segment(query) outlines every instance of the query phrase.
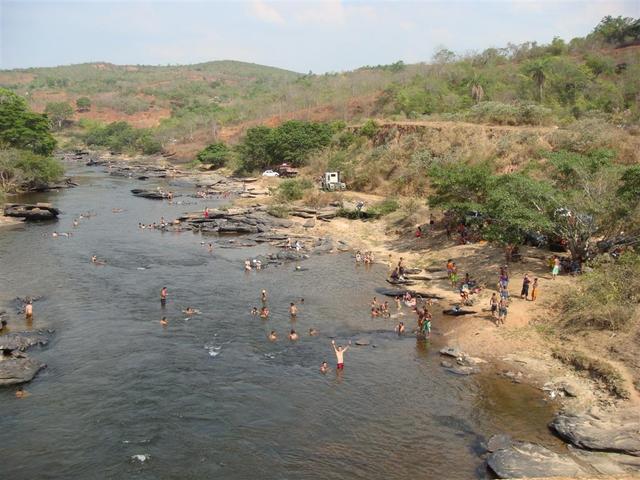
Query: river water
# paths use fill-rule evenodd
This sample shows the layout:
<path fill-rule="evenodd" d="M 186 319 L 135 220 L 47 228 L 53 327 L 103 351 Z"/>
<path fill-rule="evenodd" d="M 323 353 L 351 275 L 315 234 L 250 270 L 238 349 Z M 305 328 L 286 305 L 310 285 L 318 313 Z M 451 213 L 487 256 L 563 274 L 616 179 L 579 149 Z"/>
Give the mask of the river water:
<path fill-rule="evenodd" d="M 26 328 L 56 329 L 48 346 L 29 353 L 49 366 L 24 388 L 32 395 L 16 400 L 13 388 L 0 389 L 0 478 L 134 478 L 325 479 L 486 478 L 481 445 L 491 434 L 509 432 L 522 439 L 554 443 L 545 426 L 554 411 L 533 388 L 507 383 L 493 374 L 468 377 L 453 376 L 440 367 L 438 331 L 445 331 L 444 319 L 435 318 L 432 345 L 393 335 L 393 321 L 368 317 L 368 305 L 376 287 L 384 285 L 384 267 L 358 268 L 347 254 L 315 256 L 303 263 L 308 270 L 296 273 L 291 264 L 246 274 L 242 260 L 272 247 L 225 248 L 226 239 L 137 229 L 138 222 L 149 223 L 222 202 L 197 200 L 197 205 L 175 205 L 131 196 L 130 188 L 154 188 L 157 183 L 107 176 L 102 170 L 70 165 L 69 171 L 81 185 L 69 190 L 28 196 L 20 200 L 52 202 L 63 211 L 58 222 L 33 224 L 0 231 L 0 309 L 12 309 L 9 321 L 14 332 Z M 341 342 L 369 337 L 375 346 L 353 347 L 346 353 L 346 371 L 321 375 L 317 369 L 324 359 L 335 365 L 330 343 L 332 336 Z M 12 308 L 12 297 L 43 295 L 34 305 L 35 321 L 27 326 Z M 302 339 L 294 344 L 284 339 L 292 324 L 287 314 L 288 303 L 305 298 L 295 325 Z M 268 289 L 272 318 L 266 322 L 249 314 L 263 288 Z M 166 310 L 160 310 L 159 291 L 165 284 L 170 291 Z M 72 228 L 72 219 L 87 210 L 97 214 Z M 180 310 L 190 305 L 202 312 L 187 320 Z M 272 344 L 265 337 L 270 330 L 276 330 L 282 339 Z M 52 231 L 72 231 L 71 238 L 51 238 Z M 90 264 L 92 254 L 107 261 L 106 267 Z M 203 240 L 215 242 L 213 253 L 199 243 Z M 311 326 L 321 333 L 314 338 L 305 334 Z M 163 314 L 171 321 L 165 328 L 158 322 Z M 130 458 L 135 455 L 149 455 L 144 463 Z"/>

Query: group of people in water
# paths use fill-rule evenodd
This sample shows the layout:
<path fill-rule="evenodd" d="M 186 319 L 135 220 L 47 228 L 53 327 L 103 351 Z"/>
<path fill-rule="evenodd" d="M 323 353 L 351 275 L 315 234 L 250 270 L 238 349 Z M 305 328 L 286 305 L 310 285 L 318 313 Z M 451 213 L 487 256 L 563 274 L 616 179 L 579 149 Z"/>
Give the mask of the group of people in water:
<path fill-rule="evenodd" d="M 366 265 L 369 265 L 375 262 L 375 256 L 373 252 L 369 251 L 362 252 L 358 250 L 355 255 L 355 260 L 357 264 L 362 263 Z"/>

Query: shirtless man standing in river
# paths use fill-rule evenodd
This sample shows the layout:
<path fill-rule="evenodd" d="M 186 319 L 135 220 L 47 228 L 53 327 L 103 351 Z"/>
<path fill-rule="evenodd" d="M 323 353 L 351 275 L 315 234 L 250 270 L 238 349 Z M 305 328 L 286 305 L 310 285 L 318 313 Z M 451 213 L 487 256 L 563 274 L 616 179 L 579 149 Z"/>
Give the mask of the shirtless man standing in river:
<path fill-rule="evenodd" d="M 25 316 L 27 320 L 31 320 L 33 317 L 33 306 L 31 301 L 29 301 L 25 306 L 24 310 Z"/>
<path fill-rule="evenodd" d="M 337 362 L 337 370 L 343 370 L 344 368 L 344 353 L 348 350 L 350 345 L 351 345 L 351 341 L 349 341 L 349 346 L 345 347 L 340 346 L 336 346 L 335 341 L 336 340 L 332 340 L 331 342 L 336 356 Z"/>
<path fill-rule="evenodd" d="M 167 287 L 163 287 L 161 290 L 160 295 L 161 306 L 164 307 L 166 306 L 167 295 L 168 293 Z"/>

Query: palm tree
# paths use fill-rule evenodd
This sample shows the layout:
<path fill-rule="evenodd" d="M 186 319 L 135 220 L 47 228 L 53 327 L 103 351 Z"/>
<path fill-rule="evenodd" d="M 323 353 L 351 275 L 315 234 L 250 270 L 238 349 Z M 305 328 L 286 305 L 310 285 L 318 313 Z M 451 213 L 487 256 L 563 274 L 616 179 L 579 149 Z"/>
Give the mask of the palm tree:
<path fill-rule="evenodd" d="M 483 81 L 482 77 L 475 72 L 472 77 L 467 80 L 467 84 L 470 88 L 471 96 L 476 104 L 481 102 L 485 95 L 485 93 L 482 85 Z"/>
<path fill-rule="evenodd" d="M 549 58 L 545 57 L 546 58 L 540 58 L 527 62 L 524 66 L 524 73 L 531 77 L 536 84 L 537 92 L 537 100 L 541 103 L 543 96 L 543 89 L 547 76 L 549 62 Z"/>

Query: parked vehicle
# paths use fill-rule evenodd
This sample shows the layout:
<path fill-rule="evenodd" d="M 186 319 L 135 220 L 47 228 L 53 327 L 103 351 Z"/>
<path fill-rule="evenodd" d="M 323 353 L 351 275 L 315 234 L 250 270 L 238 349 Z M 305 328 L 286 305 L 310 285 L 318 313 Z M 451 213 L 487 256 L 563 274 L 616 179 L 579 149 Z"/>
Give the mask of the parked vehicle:
<path fill-rule="evenodd" d="M 262 176 L 265 177 L 278 177 L 281 175 L 277 172 L 272 170 L 267 170 L 263 172 Z"/>
<path fill-rule="evenodd" d="M 321 184 L 323 190 L 333 191 L 344 190 L 346 189 L 346 184 L 341 181 L 341 176 L 339 171 L 335 172 L 325 172 L 322 181 L 322 186 Z"/>
<path fill-rule="evenodd" d="M 294 177 L 298 175 L 298 170 L 292 167 L 288 164 L 284 163 L 277 167 L 277 174 L 278 172 L 281 177 Z"/>

